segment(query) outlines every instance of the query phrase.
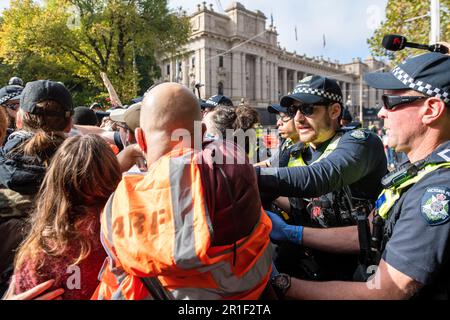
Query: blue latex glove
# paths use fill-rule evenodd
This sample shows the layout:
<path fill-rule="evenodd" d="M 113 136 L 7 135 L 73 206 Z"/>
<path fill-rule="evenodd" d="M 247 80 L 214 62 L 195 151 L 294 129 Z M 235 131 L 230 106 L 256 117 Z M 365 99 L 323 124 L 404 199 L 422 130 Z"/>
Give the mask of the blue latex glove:
<path fill-rule="evenodd" d="M 270 238 L 275 241 L 289 241 L 295 244 L 300 245 L 302 244 L 303 228 L 302 226 L 296 226 L 290 225 L 285 223 L 281 217 L 274 213 L 269 211 L 266 211 L 272 222 L 272 230 L 270 234 Z"/>

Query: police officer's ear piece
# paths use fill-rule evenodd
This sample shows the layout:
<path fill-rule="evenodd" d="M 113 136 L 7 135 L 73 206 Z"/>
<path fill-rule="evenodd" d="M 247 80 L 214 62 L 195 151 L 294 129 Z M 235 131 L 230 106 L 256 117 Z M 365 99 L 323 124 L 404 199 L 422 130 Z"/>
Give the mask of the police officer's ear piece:
<path fill-rule="evenodd" d="M 138 127 L 138 128 L 135 129 L 135 137 L 137 142 L 143 153 L 147 153 L 147 147 L 144 134 L 142 129 Z"/>

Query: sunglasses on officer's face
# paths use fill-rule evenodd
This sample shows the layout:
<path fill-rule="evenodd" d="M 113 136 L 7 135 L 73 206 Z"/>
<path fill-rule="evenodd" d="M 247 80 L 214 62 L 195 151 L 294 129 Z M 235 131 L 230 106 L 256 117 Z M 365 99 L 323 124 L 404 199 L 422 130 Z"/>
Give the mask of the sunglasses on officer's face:
<path fill-rule="evenodd" d="M 314 107 L 317 105 L 311 104 L 303 104 L 301 105 L 292 105 L 288 107 L 287 108 L 287 115 L 292 118 L 294 118 L 296 115 L 299 110 L 301 114 L 305 116 L 310 116 L 314 114 Z"/>
<path fill-rule="evenodd" d="M 411 104 L 419 100 L 425 99 L 429 98 L 425 96 L 402 96 L 386 95 L 382 95 L 382 99 L 384 106 L 385 110 L 392 110 L 401 105 L 407 104 Z"/>

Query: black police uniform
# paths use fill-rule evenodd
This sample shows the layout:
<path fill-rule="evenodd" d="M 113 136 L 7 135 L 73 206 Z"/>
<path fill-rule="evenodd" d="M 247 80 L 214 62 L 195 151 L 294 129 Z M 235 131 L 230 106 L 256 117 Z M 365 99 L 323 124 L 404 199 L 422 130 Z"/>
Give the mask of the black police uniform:
<path fill-rule="evenodd" d="M 343 133 L 336 148 L 326 157 L 317 162 L 333 139 L 318 146 L 316 150 L 305 146 L 301 151 L 301 155 L 307 166 L 287 168 L 262 168 L 257 170 L 259 187 L 263 198 L 270 197 L 274 198 L 280 196 L 310 198 L 308 209 L 296 214 L 296 224 L 312 227 L 323 228 L 355 225 L 356 221 L 351 207 L 355 208 L 360 204 L 373 205 L 381 190 L 381 178 L 387 173 L 387 165 L 382 142 L 375 134 L 361 130 L 354 130 Z M 338 255 L 325 253 L 309 249 L 305 252 L 298 246 L 291 244 L 281 246 L 276 263 L 278 270 L 301 278 L 323 280 L 351 280 L 357 265 L 357 257 L 352 255 Z M 327 209 L 323 199 L 326 194 L 330 194 L 333 201 Z M 293 251 L 301 252 L 299 258 L 301 262 L 293 263 Z M 351 193 L 351 204 L 345 203 L 343 192 Z"/>
<path fill-rule="evenodd" d="M 384 227 L 383 240 L 381 246 L 382 258 L 391 266 L 425 286 L 417 293 L 416 298 L 450 299 L 450 203 L 450 168 L 440 168 L 429 173 L 404 192 L 390 210 Z M 425 162 L 434 165 L 450 161 L 450 142 L 448 141 L 435 150 Z"/>

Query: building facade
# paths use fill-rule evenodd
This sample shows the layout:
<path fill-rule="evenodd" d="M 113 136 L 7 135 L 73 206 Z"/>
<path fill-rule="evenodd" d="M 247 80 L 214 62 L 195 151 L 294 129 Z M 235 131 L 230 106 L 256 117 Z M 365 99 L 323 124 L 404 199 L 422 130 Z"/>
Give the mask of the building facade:
<path fill-rule="evenodd" d="M 370 88 L 363 82 L 363 75 L 367 72 L 380 71 L 388 67 L 371 57 L 365 60 L 354 59 L 352 63 L 342 64 L 321 58 L 312 58 L 287 51 L 279 46 L 277 28 L 272 25 L 266 27 L 266 16 L 260 11 L 252 12 L 238 2 L 234 2 L 223 14 L 215 11 L 212 5 L 207 6 L 204 1 L 191 16 L 192 32 L 189 43 L 175 57 L 161 58 L 162 80 L 182 83 L 200 94 L 204 99 L 216 94 L 223 94 L 229 97 L 236 103 L 245 100 L 253 106 L 265 109 L 269 103 L 279 103 L 280 97 L 291 91 L 300 80 L 309 75 L 321 75 L 331 77 L 338 81 L 342 89 L 345 102 L 352 114 L 358 118 L 363 108 L 373 108 L 381 105 L 381 91 Z"/>

